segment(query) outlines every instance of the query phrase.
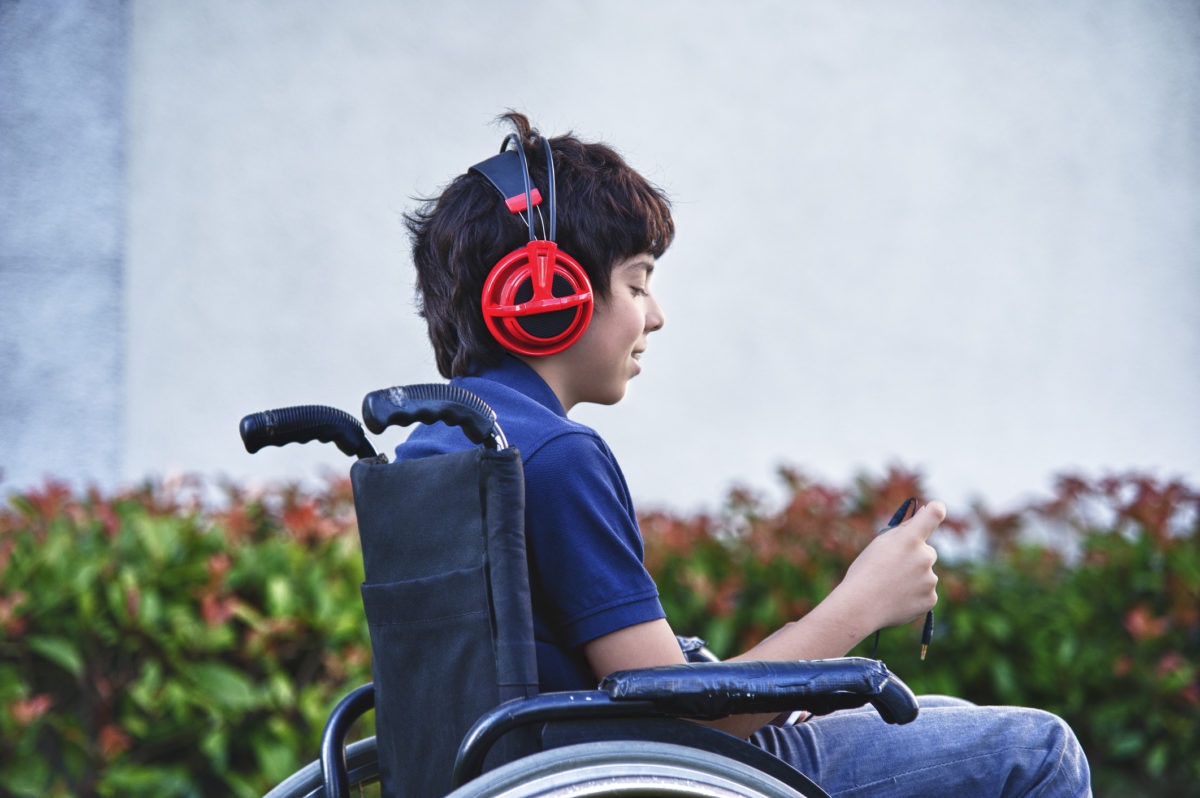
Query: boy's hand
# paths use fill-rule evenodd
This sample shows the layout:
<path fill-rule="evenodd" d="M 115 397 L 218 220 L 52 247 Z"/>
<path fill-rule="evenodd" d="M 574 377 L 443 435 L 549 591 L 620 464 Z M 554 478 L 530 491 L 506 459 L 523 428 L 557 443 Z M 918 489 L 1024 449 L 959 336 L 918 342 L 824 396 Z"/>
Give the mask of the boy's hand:
<path fill-rule="evenodd" d="M 946 508 L 941 502 L 932 502 L 922 508 L 908 521 L 879 535 L 861 552 L 848 569 L 845 578 L 834 591 L 845 594 L 842 598 L 858 608 L 862 617 L 874 630 L 906 623 L 928 612 L 937 602 L 937 576 L 932 569 L 938 554 L 926 541 L 946 517 Z"/>

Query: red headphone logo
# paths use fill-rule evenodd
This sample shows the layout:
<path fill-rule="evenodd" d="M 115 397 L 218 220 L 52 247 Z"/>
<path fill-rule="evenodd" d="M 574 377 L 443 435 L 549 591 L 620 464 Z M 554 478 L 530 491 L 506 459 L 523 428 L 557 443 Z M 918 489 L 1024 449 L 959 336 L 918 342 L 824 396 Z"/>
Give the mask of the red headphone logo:
<path fill-rule="evenodd" d="M 547 159 L 550 226 L 548 239 L 537 239 L 534 233 L 533 208 L 541 204 L 541 193 L 532 185 L 522 144 L 516 134 L 506 138 L 500 154 L 472 167 L 471 171 L 482 174 L 500 191 L 509 210 L 514 213 L 527 212 L 530 239 L 528 244 L 506 255 L 490 271 L 482 291 L 482 311 L 486 325 L 496 340 L 508 350 L 521 355 L 536 357 L 552 355 L 568 348 L 582 336 L 592 316 L 593 294 L 586 272 L 576 260 L 558 248 L 555 242 L 555 187 L 553 159 L 548 140 L 542 139 Z M 517 144 L 513 150 L 507 149 L 510 142 Z"/>

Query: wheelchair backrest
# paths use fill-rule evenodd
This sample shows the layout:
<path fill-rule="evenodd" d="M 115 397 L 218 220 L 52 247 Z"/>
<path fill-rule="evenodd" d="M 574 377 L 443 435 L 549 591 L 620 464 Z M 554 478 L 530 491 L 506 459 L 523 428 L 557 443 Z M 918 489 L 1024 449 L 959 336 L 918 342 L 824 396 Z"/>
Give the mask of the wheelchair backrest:
<path fill-rule="evenodd" d="M 380 765 L 385 795 L 442 796 L 449 792 L 453 758 L 466 731 L 484 712 L 509 699 L 531 697 L 538 692 L 524 537 L 524 483 L 519 453 L 513 447 L 497 451 L 480 447 L 450 454 L 391 464 L 377 457 L 357 460 L 351 471 L 365 570 L 362 594 L 371 638 Z M 516 739 L 495 754 L 503 759 L 513 756 L 523 743 Z"/>

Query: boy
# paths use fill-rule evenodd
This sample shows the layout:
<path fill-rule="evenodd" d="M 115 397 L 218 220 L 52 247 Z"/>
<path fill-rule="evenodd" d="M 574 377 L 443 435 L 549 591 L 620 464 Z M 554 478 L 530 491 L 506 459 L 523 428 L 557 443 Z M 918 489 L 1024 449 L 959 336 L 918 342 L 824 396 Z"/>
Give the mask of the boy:
<path fill-rule="evenodd" d="M 664 326 L 664 314 L 649 288 L 656 261 L 674 239 L 668 199 L 604 144 L 583 142 L 571 135 L 545 140 L 516 112 L 505 115 L 514 132 L 504 151 L 453 180 L 440 196 L 406 217 L 413 244 L 421 307 L 442 375 L 478 395 L 495 410 L 509 440 L 521 452 L 526 481 L 526 529 L 540 688 L 544 691 L 590 689 L 609 672 L 685 661 L 642 560 L 642 542 L 628 488 L 614 456 L 596 432 L 568 418 L 579 403 L 613 404 L 623 398 L 629 380 L 639 373 L 649 334 Z M 731 716 L 713 724 L 777 754 L 833 794 L 1089 795 L 1087 763 L 1070 729 L 1049 713 L 1017 708 L 980 708 L 955 699 L 922 698 L 922 713 L 912 725 L 888 726 L 869 710 L 840 712 L 791 726 L 768 726 L 769 716 Z M 841 583 L 818 606 L 735 659 L 776 660 L 839 658 L 879 628 L 902 624 L 926 613 L 936 602 L 935 552 L 926 541 L 945 517 L 945 507 L 934 501 L 898 528 L 873 540 L 851 565 Z M 460 431 L 437 425 L 418 428 L 397 450 L 399 460 L 423 457 L 468 446 Z"/>

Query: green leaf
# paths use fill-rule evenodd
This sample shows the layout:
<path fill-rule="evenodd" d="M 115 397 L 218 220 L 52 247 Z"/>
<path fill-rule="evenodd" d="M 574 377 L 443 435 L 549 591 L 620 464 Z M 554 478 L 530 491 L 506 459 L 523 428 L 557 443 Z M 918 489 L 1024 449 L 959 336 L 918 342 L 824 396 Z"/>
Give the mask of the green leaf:
<path fill-rule="evenodd" d="M 237 710 L 249 709 L 259 703 L 259 694 L 250 680 L 242 674 L 227 665 L 215 662 L 203 662 L 192 667 L 186 672 L 202 696 L 202 701 L 217 706 Z"/>
<path fill-rule="evenodd" d="M 25 638 L 25 643 L 35 652 L 50 660 L 78 678 L 84 674 L 84 662 L 76 646 L 70 641 L 62 638 L 31 635 Z"/>
<path fill-rule="evenodd" d="M 1161 777 L 1165 771 L 1169 760 L 1169 751 L 1166 742 L 1159 742 L 1153 746 L 1146 758 L 1146 769 L 1154 777 Z"/>
<path fill-rule="evenodd" d="M 1145 735 L 1135 730 L 1120 730 L 1110 736 L 1109 748 L 1112 755 L 1118 758 L 1128 758 L 1141 753 L 1146 746 Z"/>
<path fill-rule="evenodd" d="M 987 631 L 992 638 L 1000 642 L 1004 642 L 1008 640 L 1011 635 L 1012 630 L 1012 626 L 1008 618 L 1002 615 L 990 615 L 982 618 L 982 625 Z"/>
<path fill-rule="evenodd" d="M 294 598 L 292 586 L 288 579 L 278 575 L 274 575 L 267 580 L 267 605 L 269 614 L 274 617 L 287 617 L 293 613 Z"/>

